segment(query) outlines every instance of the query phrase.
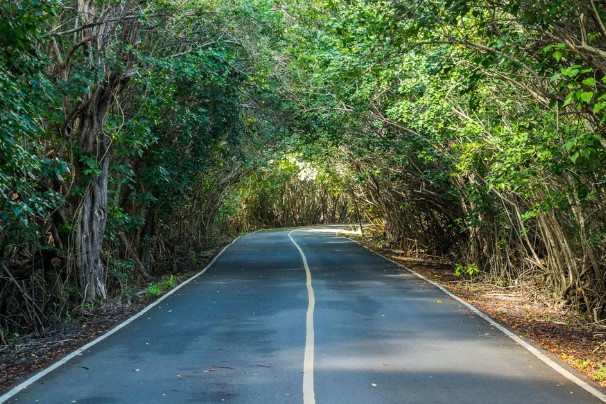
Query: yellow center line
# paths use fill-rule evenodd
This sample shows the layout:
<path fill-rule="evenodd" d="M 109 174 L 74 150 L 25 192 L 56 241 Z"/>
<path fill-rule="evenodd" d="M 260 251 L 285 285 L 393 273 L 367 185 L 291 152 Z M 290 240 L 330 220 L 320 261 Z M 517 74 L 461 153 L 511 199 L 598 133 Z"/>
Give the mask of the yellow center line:
<path fill-rule="evenodd" d="M 315 404 L 314 379 L 314 323 L 313 319 L 315 306 L 315 299 L 311 274 L 306 257 L 303 251 L 295 241 L 291 235 L 295 231 L 293 230 L 288 235 L 290 239 L 301 255 L 306 274 L 306 283 L 308 295 L 308 305 L 306 317 L 306 338 L 304 358 L 303 387 L 303 398 L 304 404 Z"/>

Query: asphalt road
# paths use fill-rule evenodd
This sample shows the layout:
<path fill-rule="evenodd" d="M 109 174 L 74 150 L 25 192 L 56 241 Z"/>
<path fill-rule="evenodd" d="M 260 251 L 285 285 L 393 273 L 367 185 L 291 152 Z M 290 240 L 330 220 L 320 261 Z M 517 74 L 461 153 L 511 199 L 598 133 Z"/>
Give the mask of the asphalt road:
<path fill-rule="evenodd" d="M 209 269 L 130 323 L 35 382 L 6 402 L 12 403 L 315 403 L 592 403 L 601 401 L 555 371 L 468 308 L 425 281 L 364 249 L 352 241 L 318 229 L 298 229 L 290 235 L 288 230 L 258 232 L 243 237 L 227 248 Z"/>

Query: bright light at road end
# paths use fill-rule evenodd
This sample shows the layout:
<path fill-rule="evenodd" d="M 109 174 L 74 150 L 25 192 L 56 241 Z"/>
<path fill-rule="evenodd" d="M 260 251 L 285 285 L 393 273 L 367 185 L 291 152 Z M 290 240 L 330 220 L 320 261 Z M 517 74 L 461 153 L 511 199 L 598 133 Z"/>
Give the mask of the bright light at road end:
<path fill-rule="evenodd" d="M 300 181 L 315 181 L 318 175 L 318 170 L 309 163 L 295 160 L 294 162 L 299 169 L 298 177 Z"/>

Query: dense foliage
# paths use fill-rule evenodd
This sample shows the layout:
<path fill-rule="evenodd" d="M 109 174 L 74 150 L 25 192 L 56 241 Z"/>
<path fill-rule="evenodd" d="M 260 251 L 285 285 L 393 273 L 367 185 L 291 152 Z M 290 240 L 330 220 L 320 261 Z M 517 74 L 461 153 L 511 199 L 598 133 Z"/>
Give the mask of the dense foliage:
<path fill-rule="evenodd" d="M 38 330 L 59 324 L 76 308 L 131 294 L 130 287 L 176 265 L 177 257 L 193 256 L 219 236 L 266 227 L 369 220 L 381 230 L 388 244 L 413 254 L 440 255 L 503 286 L 533 285 L 600 321 L 606 317 L 606 163 L 604 128 L 606 117 L 606 7 L 600 1 L 389 1 L 201 0 L 182 2 L 167 0 L 5 0 L 0 7 L 0 341 L 7 341 L 15 330 Z"/>
<path fill-rule="evenodd" d="M 0 6 L 1 163 L 0 168 L 0 262 L 2 266 L 0 293 L 0 341 L 7 341 L 13 331 L 30 328 L 42 333 L 46 327 L 59 325 L 74 309 L 130 293 L 129 287 L 168 268 L 171 257 L 206 248 L 214 236 L 212 224 L 227 189 L 262 159 L 259 149 L 275 143 L 279 104 L 268 102 L 270 75 L 261 32 L 271 32 L 280 19 L 267 2 L 211 2 L 58 0 L 8 1 Z"/>
<path fill-rule="evenodd" d="M 365 201 L 368 218 L 382 225 L 389 240 L 405 250 L 452 256 L 461 268 L 478 268 L 485 277 L 505 286 L 529 282 L 574 305 L 597 322 L 606 314 L 605 154 L 604 149 L 606 38 L 604 4 L 594 1 L 533 2 L 449 1 L 400 2 L 362 0 L 311 5 L 299 10 L 300 18 L 316 21 L 292 28 L 298 44 L 293 51 L 304 86 L 316 89 L 312 97 L 306 97 L 304 109 L 316 119 L 315 139 L 331 145 L 327 155 L 348 163 L 357 195 Z"/>

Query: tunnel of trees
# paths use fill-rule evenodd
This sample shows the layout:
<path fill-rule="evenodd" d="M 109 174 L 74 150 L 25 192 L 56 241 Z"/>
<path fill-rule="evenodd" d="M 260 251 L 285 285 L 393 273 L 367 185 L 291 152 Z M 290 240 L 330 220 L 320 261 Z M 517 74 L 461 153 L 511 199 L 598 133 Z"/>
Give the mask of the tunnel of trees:
<path fill-rule="evenodd" d="M 2 0 L 0 12 L 0 343 L 6 343 L 16 332 L 42 333 L 60 326 L 75 307 L 98 305 L 126 295 L 165 271 L 170 260 L 210 248 L 224 238 L 260 228 L 364 221 L 372 223 L 388 244 L 411 254 L 440 256 L 496 284 L 533 286 L 597 322 L 606 319 L 606 4 L 603 0 L 477 0 L 311 0 Z"/>

